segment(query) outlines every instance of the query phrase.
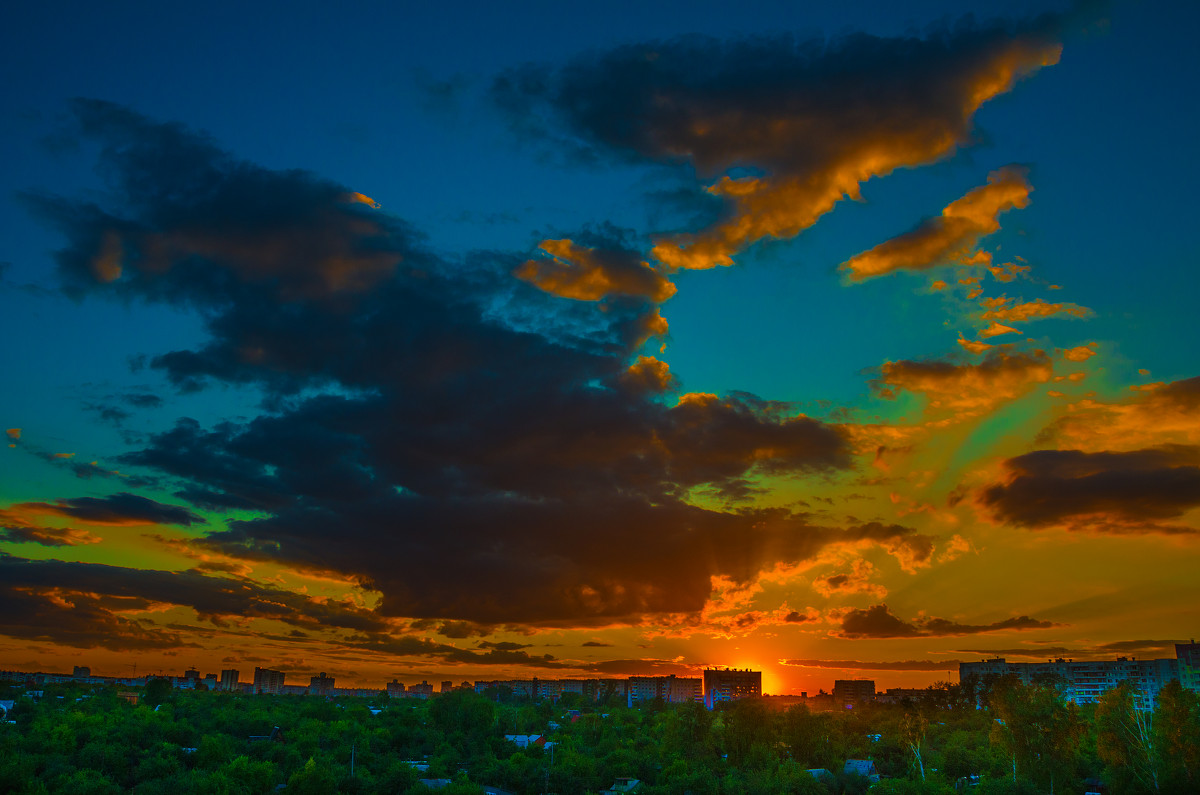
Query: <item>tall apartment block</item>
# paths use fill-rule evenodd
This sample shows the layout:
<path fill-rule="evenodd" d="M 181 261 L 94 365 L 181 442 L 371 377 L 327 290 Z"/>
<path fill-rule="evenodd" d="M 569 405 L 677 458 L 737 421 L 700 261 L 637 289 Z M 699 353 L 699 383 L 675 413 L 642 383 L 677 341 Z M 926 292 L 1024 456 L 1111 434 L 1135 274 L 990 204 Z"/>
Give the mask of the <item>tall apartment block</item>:
<path fill-rule="evenodd" d="M 285 683 L 285 673 L 275 670 L 256 667 L 254 673 L 253 687 L 255 693 L 261 694 L 265 693 L 274 694 L 280 693 Z"/>
<path fill-rule="evenodd" d="M 627 702 L 629 706 L 644 702 L 650 702 L 660 699 L 665 703 L 703 702 L 702 680 L 695 678 L 679 678 L 674 675 L 653 677 L 634 676 L 628 677 L 627 694 Z"/>
<path fill-rule="evenodd" d="M 704 703 L 708 709 L 713 709 L 716 704 L 722 701 L 738 700 L 743 698 L 758 697 L 762 696 L 761 671 L 730 669 L 705 669 L 703 673 Z"/>
<path fill-rule="evenodd" d="M 1176 644 L 1177 658 L 1140 660 L 1121 657 L 1114 660 L 1077 661 L 1060 658 L 1045 662 L 1029 663 L 1009 662 L 1002 658 L 960 663 L 960 681 L 968 677 L 991 679 L 1010 674 L 1016 675 L 1026 685 L 1047 679 L 1057 680 L 1064 687 L 1064 698 L 1077 704 L 1096 703 L 1104 693 L 1125 681 L 1132 682 L 1138 693 L 1137 707 L 1151 710 L 1156 707 L 1158 691 L 1170 681 L 1177 680 L 1185 687 L 1200 693 L 1200 643 Z"/>

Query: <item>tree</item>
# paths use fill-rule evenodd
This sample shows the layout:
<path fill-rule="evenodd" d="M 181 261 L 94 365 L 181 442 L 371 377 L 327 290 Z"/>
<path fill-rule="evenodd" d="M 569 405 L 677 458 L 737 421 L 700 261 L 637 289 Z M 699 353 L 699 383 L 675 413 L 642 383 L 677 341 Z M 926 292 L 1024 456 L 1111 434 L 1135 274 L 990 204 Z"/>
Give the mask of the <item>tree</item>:
<path fill-rule="evenodd" d="M 1013 784 L 1017 782 L 1018 770 L 1036 784 L 1047 783 L 1053 795 L 1056 782 L 1070 775 L 1082 739 L 1084 726 L 1074 703 L 1065 703 L 1054 684 L 1042 683 L 1025 686 L 1014 678 L 1007 677 L 997 682 L 992 692 L 991 707 L 997 721 L 992 734 L 1006 749 L 1011 756 Z"/>
<path fill-rule="evenodd" d="M 1194 692 L 1183 687 L 1178 680 L 1171 680 L 1159 693 L 1154 725 L 1154 738 L 1162 760 L 1162 792 L 1183 793 L 1196 792 L 1200 786 L 1200 697 Z"/>
<path fill-rule="evenodd" d="M 926 780 L 924 764 L 922 753 L 922 748 L 928 728 L 928 719 L 918 713 L 906 713 L 901 725 L 901 734 L 905 745 L 911 753 L 922 782 Z"/>
<path fill-rule="evenodd" d="M 1130 681 L 1125 681 L 1104 693 L 1097 705 L 1095 714 L 1097 749 L 1100 759 L 1108 765 L 1114 780 L 1125 779 L 1136 783 L 1141 790 L 1156 793 L 1160 791 L 1160 762 L 1153 725 L 1153 714 L 1148 710 L 1139 709 L 1137 704 L 1138 694 L 1134 685 Z"/>
<path fill-rule="evenodd" d="M 143 703 L 151 707 L 155 707 L 167 701 L 173 691 L 173 686 L 170 680 L 163 678 L 151 678 L 146 684 L 143 694 Z"/>

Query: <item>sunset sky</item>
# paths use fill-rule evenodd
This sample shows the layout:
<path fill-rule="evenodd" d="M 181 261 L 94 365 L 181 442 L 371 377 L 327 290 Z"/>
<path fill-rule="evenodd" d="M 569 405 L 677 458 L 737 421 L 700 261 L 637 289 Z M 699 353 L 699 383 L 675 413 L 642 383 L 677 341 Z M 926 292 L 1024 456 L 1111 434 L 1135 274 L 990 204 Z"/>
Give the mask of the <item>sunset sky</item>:
<path fill-rule="evenodd" d="M 0 669 L 130 672 L 281 668 L 295 684 L 326 670 L 341 684 L 674 674 L 696 676 L 709 665 L 760 668 L 768 693 L 828 690 L 835 678 L 872 677 L 880 688 L 956 680 L 959 660 L 1175 656 L 1171 644 L 1200 635 L 1200 368 L 1195 317 L 1200 285 L 1196 216 L 1200 4 L 1173 2 L 722 2 L 500 3 L 20 3 L 0 32 L 6 111 L 0 118 L 0 373 Z"/>

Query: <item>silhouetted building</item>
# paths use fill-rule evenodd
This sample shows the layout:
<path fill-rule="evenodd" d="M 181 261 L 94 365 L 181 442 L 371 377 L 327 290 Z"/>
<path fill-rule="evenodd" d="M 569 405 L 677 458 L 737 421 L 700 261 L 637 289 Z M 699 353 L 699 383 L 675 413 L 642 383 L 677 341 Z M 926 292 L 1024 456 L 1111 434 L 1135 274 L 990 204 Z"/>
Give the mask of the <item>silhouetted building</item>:
<path fill-rule="evenodd" d="M 704 703 L 708 709 L 713 709 L 718 702 L 762 696 L 761 671 L 733 669 L 705 669 L 703 673 Z"/>
<path fill-rule="evenodd" d="M 843 706 L 866 703 L 875 700 L 875 682 L 871 680 L 835 680 L 833 691 L 834 700 Z"/>
<path fill-rule="evenodd" d="M 285 673 L 275 670 L 256 667 L 254 673 L 254 692 L 261 694 L 266 693 L 273 694 L 277 694 L 281 693 L 285 684 Z"/>
<path fill-rule="evenodd" d="M 221 671 L 220 678 L 220 689 L 226 691 L 235 691 L 240 689 L 239 679 L 240 673 L 237 669 L 227 669 Z"/>
<path fill-rule="evenodd" d="M 391 682 L 387 683 L 385 687 L 387 695 L 390 697 L 404 697 L 406 694 L 406 690 L 405 685 L 394 678 Z"/>
<path fill-rule="evenodd" d="M 87 678 L 91 676 L 90 667 L 86 666 L 74 666 L 72 676 L 74 678 Z"/>
<path fill-rule="evenodd" d="M 666 703 L 704 702 L 702 680 L 695 678 L 679 678 L 674 675 L 651 677 L 632 676 L 628 678 L 627 693 L 627 702 L 629 706 L 642 702 L 660 700 Z"/>
<path fill-rule="evenodd" d="M 408 695 L 411 697 L 426 699 L 433 695 L 433 685 L 423 680 L 420 684 L 414 684 L 408 688 Z"/>
<path fill-rule="evenodd" d="M 326 672 L 322 672 L 318 675 L 310 678 L 309 694 L 326 696 L 331 694 L 335 684 L 335 678 L 327 676 Z"/>

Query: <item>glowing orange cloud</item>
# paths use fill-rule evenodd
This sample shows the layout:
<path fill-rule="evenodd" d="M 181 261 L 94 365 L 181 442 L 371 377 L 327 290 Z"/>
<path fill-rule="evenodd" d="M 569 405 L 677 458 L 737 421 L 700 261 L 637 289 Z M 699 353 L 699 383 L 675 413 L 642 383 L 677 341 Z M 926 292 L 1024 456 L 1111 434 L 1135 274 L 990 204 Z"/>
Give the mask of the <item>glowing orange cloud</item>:
<path fill-rule="evenodd" d="M 1014 208 L 1022 208 L 1028 205 L 1031 188 L 1026 178 L 1027 170 L 1018 166 L 1007 166 L 990 174 L 986 185 L 974 189 L 945 208 L 940 216 L 928 220 L 909 233 L 898 236 L 852 258 L 841 265 L 841 269 L 849 272 L 852 282 L 900 270 L 922 270 L 949 263 L 970 264 L 986 262 L 975 249 L 982 238 L 999 230 L 998 214 Z M 971 283 L 979 277 L 959 282 Z"/>
<path fill-rule="evenodd" d="M 988 320 L 1014 322 L 1020 322 L 1049 317 L 1061 314 L 1081 318 L 1090 316 L 1093 312 L 1088 308 L 1069 303 L 1048 303 L 1041 299 L 1036 299 L 1030 302 L 1018 303 L 1011 306 L 993 308 L 983 314 L 981 319 Z"/>
<path fill-rule="evenodd" d="M 656 393 L 667 392 L 676 385 L 676 379 L 670 372 L 668 364 L 653 357 L 645 356 L 640 356 L 626 371 L 621 380 L 623 384 L 637 391 Z"/>
<path fill-rule="evenodd" d="M 1053 373 L 1051 361 L 1041 350 L 1027 354 L 1011 354 L 995 351 L 979 364 L 958 365 L 941 361 L 908 361 L 888 362 L 881 367 L 881 376 L 871 384 L 877 394 L 886 399 L 895 399 L 901 390 L 924 395 L 929 399 L 929 409 L 951 410 L 959 414 L 973 414 L 1023 395 L 1035 384 L 1049 381 Z"/>
<path fill-rule="evenodd" d="M 1152 384 L 1136 392 L 1134 397 L 1123 401 L 1107 402 L 1087 399 L 1068 405 L 1063 416 L 1051 423 L 1041 434 L 1040 440 L 1054 443 L 1060 447 L 1088 451 L 1120 451 L 1144 448 L 1165 444 L 1183 444 L 1200 445 L 1200 376 L 1165 384 Z"/>
<path fill-rule="evenodd" d="M 650 131 L 666 152 L 691 155 L 702 172 L 750 162 L 775 172 L 751 177 L 721 176 L 706 190 L 726 200 L 730 210 L 725 220 L 701 232 L 661 238 L 653 248 L 652 257 L 669 268 L 703 269 L 732 264 L 734 255 L 760 239 L 794 237 L 844 199 L 860 199 L 862 183 L 901 168 L 941 161 L 970 139 L 971 117 L 984 102 L 1011 89 L 1017 79 L 1058 61 L 1062 46 L 1035 35 L 997 43 L 956 63 L 946 63 L 946 73 L 904 77 L 892 92 L 864 100 L 828 95 L 819 90 L 780 97 L 770 113 L 664 95 L 656 110 L 670 120 L 667 129 Z M 982 236 L 995 207 L 1024 206 L 1029 187 L 1012 167 L 996 177 L 999 184 L 957 202 L 948 217 L 960 236 Z M 849 268 L 857 279 L 883 272 L 882 264 L 861 260 Z M 939 101 L 923 108 L 914 95 L 938 96 Z"/>
<path fill-rule="evenodd" d="M 354 203 L 361 203 L 377 209 L 381 207 L 381 205 L 373 199 L 359 192 L 349 192 L 343 196 L 343 200 Z"/>
<path fill-rule="evenodd" d="M 538 245 L 550 258 L 528 260 L 514 271 L 515 276 L 536 286 L 546 292 L 566 298 L 587 301 L 598 301 L 610 295 L 641 296 L 660 304 L 676 293 L 676 286 L 633 254 L 621 251 L 606 251 L 581 246 L 568 239 L 544 241 Z"/>
<path fill-rule="evenodd" d="M 994 321 L 991 325 L 979 332 L 980 337 L 988 338 L 1010 333 L 1020 333 L 1018 329 L 1003 325 Z"/>
<path fill-rule="evenodd" d="M 1083 362 L 1096 355 L 1096 351 L 1092 347 L 1084 346 L 1080 346 L 1064 350 L 1062 355 L 1068 360 L 1074 362 Z"/>

